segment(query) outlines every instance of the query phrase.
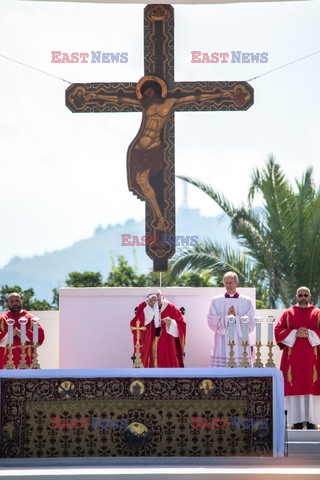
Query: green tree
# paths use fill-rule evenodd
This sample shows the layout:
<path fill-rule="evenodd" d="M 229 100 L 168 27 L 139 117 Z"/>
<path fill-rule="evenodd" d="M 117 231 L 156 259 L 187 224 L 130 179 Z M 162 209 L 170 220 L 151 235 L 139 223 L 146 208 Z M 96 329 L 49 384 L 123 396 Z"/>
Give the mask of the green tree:
<path fill-rule="evenodd" d="M 176 279 L 171 279 L 170 272 L 163 272 L 160 279 L 160 273 L 151 271 L 149 274 L 141 274 L 137 273 L 136 268 L 132 268 L 123 256 L 119 256 L 116 261 L 112 259 L 113 265 L 105 283 L 103 283 L 102 274 L 98 272 L 83 272 L 85 273 L 73 272 L 69 273 L 65 282 L 68 287 L 99 287 L 103 286 L 112 287 L 142 287 L 161 286 L 177 286 L 187 286 L 191 287 L 200 286 L 211 286 L 210 276 L 205 274 L 201 274 L 197 272 L 189 272 L 184 274 Z M 59 298 L 59 293 L 57 288 L 53 288 L 53 304 L 58 306 Z"/>
<path fill-rule="evenodd" d="M 114 287 L 123 287 L 132 286 L 137 287 L 146 286 L 147 282 L 147 276 L 144 274 L 139 274 L 129 265 L 127 260 L 123 256 L 119 256 L 116 264 L 114 264 L 108 276 L 105 286 Z"/>
<path fill-rule="evenodd" d="M 211 281 L 211 275 L 207 273 L 201 274 L 194 272 L 187 272 L 189 273 L 185 273 L 179 277 L 178 277 L 173 286 L 194 287 L 208 287 L 213 286 L 212 282 Z"/>
<path fill-rule="evenodd" d="M 30 308 L 29 306 L 28 310 L 37 311 L 41 311 L 52 310 L 53 308 L 53 306 L 49 304 L 46 300 L 39 300 L 35 299 L 30 303 Z"/>
<path fill-rule="evenodd" d="M 196 287 L 201 287 L 212 286 L 211 275 L 204 273 L 194 272 L 192 271 L 181 275 L 176 277 L 171 275 L 171 261 L 170 263 L 168 272 L 161 272 L 161 282 L 160 279 L 160 272 L 150 272 L 146 277 L 146 286 L 160 286 L 160 282 L 163 287 L 175 286 Z"/>
<path fill-rule="evenodd" d="M 174 264 L 173 274 L 178 275 L 187 267 L 196 270 L 200 268 L 221 275 L 221 266 L 227 267 L 222 270 L 237 270 L 242 285 L 249 284 L 257 286 L 261 301 L 267 300 L 268 307 L 275 308 L 280 303 L 284 305 L 292 304 L 297 286 L 307 285 L 312 291 L 314 301 L 318 302 L 320 298 L 320 190 L 314 183 L 312 168 L 308 168 L 303 175 L 301 181 L 296 180 L 294 189 L 285 176 L 279 164 L 270 156 L 264 168 L 253 170 L 247 206 L 236 207 L 222 195 L 203 182 L 186 177 L 179 177 L 200 189 L 216 202 L 229 217 L 231 221 L 231 232 L 241 245 L 241 251 L 233 253 L 206 241 L 181 255 Z M 258 193 L 262 197 L 263 208 L 253 210 L 252 203 Z"/>
<path fill-rule="evenodd" d="M 82 287 L 100 287 L 104 286 L 103 283 L 103 278 L 101 273 L 97 272 L 92 272 L 88 271 L 82 272 L 77 272 L 73 271 L 75 272 L 70 272 L 65 280 L 65 284 L 69 287 L 79 288 Z M 53 288 L 52 291 L 53 296 L 52 303 L 52 308 L 59 309 L 59 288 Z"/>
<path fill-rule="evenodd" d="M 2 285 L 0 291 L 0 309 L 3 311 L 7 309 L 7 303 L 6 303 L 8 295 L 12 293 L 19 293 L 23 302 L 23 308 L 27 310 L 39 311 L 44 310 L 51 310 L 52 306 L 45 300 L 41 301 L 37 299 L 31 297 L 34 297 L 34 290 L 31 288 L 24 290 L 19 286 L 16 285 L 11 287 L 7 285 Z"/>
<path fill-rule="evenodd" d="M 73 272 L 69 273 L 65 281 L 67 286 L 72 287 L 102 287 L 103 283 L 102 274 L 98 272 L 93 272 L 88 271 L 81 273 L 77 272 Z"/>
<path fill-rule="evenodd" d="M 232 270 L 238 275 L 241 286 L 246 287 L 256 287 L 257 308 L 268 308 L 268 303 L 266 295 L 267 292 L 264 281 L 260 277 L 254 264 L 244 252 L 234 250 L 227 246 L 220 246 L 215 244 L 209 239 L 200 242 L 193 248 L 189 247 L 179 252 L 172 263 L 172 269 L 170 274 L 173 284 L 185 286 L 210 286 L 214 285 L 223 287 L 223 276 L 226 271 Z M 199 272 L 200 281 L 196 282 L 193 276 L 191 285 L 182 284 L 181 279 L 187 274 L 181 275 L 183 271 L 193 269 L 191 275 L 195 275 L 195 272 Z"/>
<path fill-rule="evenodd" d="M 52 291 L 53 297 L 52 304 L 55 309 L 59 309 L 59 288 L 53 288 Z"/>

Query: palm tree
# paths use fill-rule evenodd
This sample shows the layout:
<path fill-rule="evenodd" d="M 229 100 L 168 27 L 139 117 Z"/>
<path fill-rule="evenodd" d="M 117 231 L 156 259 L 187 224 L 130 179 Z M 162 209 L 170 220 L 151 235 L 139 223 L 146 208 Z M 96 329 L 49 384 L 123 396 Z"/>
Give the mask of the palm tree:
<path fill-rule="evenodd" d="M 306 285 L 312 290 L 314 300 L 320 299 L 320 190 L 314 186 L 312 167 L 307 169 L 300 182 L 296 180 L 296 190 L 292 187 L 274 158 L 270 155 L 264 168 L 254 170 L 252 174 L 247 206 L 235 207 L 223 196 L 201 181 L 183 176 L 178 177 L 200 189 L 212 198 L 230 218 L 232 235 L 238 240 L 241 250 L 235 253 L 225 248 L 217 246 L 207 240 L 193 249 L 188 249 L 180 254 L 173 264 L 172 275 L 177 275 L 187 268 L 194 270 L 208 271 L 217 276 L 228 270 L 235 270 L 239 275 L 242 285 L 250 285 L 255 281 L 261 292 L 267 290 L 268 306 L 272 308 L 278 307 L 280 301 L 284 306 L 292 303 L 297 286 Z M 252 209 L 252 203 L 257 193 L 261 194 L 264 208 Z"/>

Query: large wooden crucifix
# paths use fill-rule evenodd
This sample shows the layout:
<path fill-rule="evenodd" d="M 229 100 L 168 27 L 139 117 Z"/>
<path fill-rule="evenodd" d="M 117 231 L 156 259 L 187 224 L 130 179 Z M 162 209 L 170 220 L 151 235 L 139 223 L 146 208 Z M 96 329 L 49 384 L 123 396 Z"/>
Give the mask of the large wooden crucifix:
<path fill-rule="evenodd" d="M 121 82 L 115 83 L 103 83 L 71 84 L 66 91 L 66 105 L 73 112 L 142 112 L 142 122 L 138 133 L 128 148 L 127 157 L 127 174 L 129 190 L 140 199 L 146 202 L 146 253 L 152 259 L 154 271 L 168 271 L 168 261 L 175 253 L 175 182 L 174 155 L 174 111 L 226 111 L 247 110 L 253 103 L 253 89 L 247 82 L 239 81 L 208 82 L 204 81 L 190 82 L 174 82 L 174 13 L 172 5 L 147 5 L 144 10 L 144 55 L 145 69 L 144 76 L 136 83 Z"/>

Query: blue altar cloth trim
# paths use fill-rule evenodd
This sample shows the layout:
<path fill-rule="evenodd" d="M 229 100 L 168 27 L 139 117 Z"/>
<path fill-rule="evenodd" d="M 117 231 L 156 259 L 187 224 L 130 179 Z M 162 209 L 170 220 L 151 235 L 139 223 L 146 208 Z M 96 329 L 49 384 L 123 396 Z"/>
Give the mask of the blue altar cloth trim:
<path fill-rule="evenodd" d="M 0 378 L 8 378 L 12 379 L 31 378 L 96 378 L 103 377 L 107 378 L 120 377 L 131 378 L 154 377 L 175 377 L 179 378 L 188 377 L 221 378 L 260 377 L 272 377 L 273 381 L 273 456 L 278 457 L 284 456 L 285 423 L 284 414 L 284 384 L 282 372 L 274 368 L 211 368 L 157 368 L 141 369 L 129 368 L 125 369 L 121 368 L 103 369 L 57 369 L 21 370 L 17 369 L 13 370 L 0 370 Z"/>
<path fill-rule="evenodd" d="M 126 368 L 76 369 L 28 369 L 0 370 L 0 378 L 61 378 L 65 377 L 84 378 L 113 377 L 198 377 L 219 377 L 223 378 L 244 377 L 259 377 L 270 376 L 279 379 L 283 379 L 282 372 L 274 368 L 229 368 L 221 367 L 217 368 L 211 367 L 206 368 L 150 368 L 146 369 L 142 368 Z"/>

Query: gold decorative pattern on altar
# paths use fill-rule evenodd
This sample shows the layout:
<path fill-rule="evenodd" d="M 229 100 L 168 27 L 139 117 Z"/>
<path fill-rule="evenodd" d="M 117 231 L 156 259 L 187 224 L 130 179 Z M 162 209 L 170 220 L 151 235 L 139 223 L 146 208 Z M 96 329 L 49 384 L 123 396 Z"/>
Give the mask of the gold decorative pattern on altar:
<path fill-rule="evenodd" d="M 1 402 L 2 406 L 1 431 L 1 458 L 93 457 L 186 456 L 272 456 L 272 377 L 218 378 L 149 378 L 111 378 L 5 379 L 1 380 Z"/>

